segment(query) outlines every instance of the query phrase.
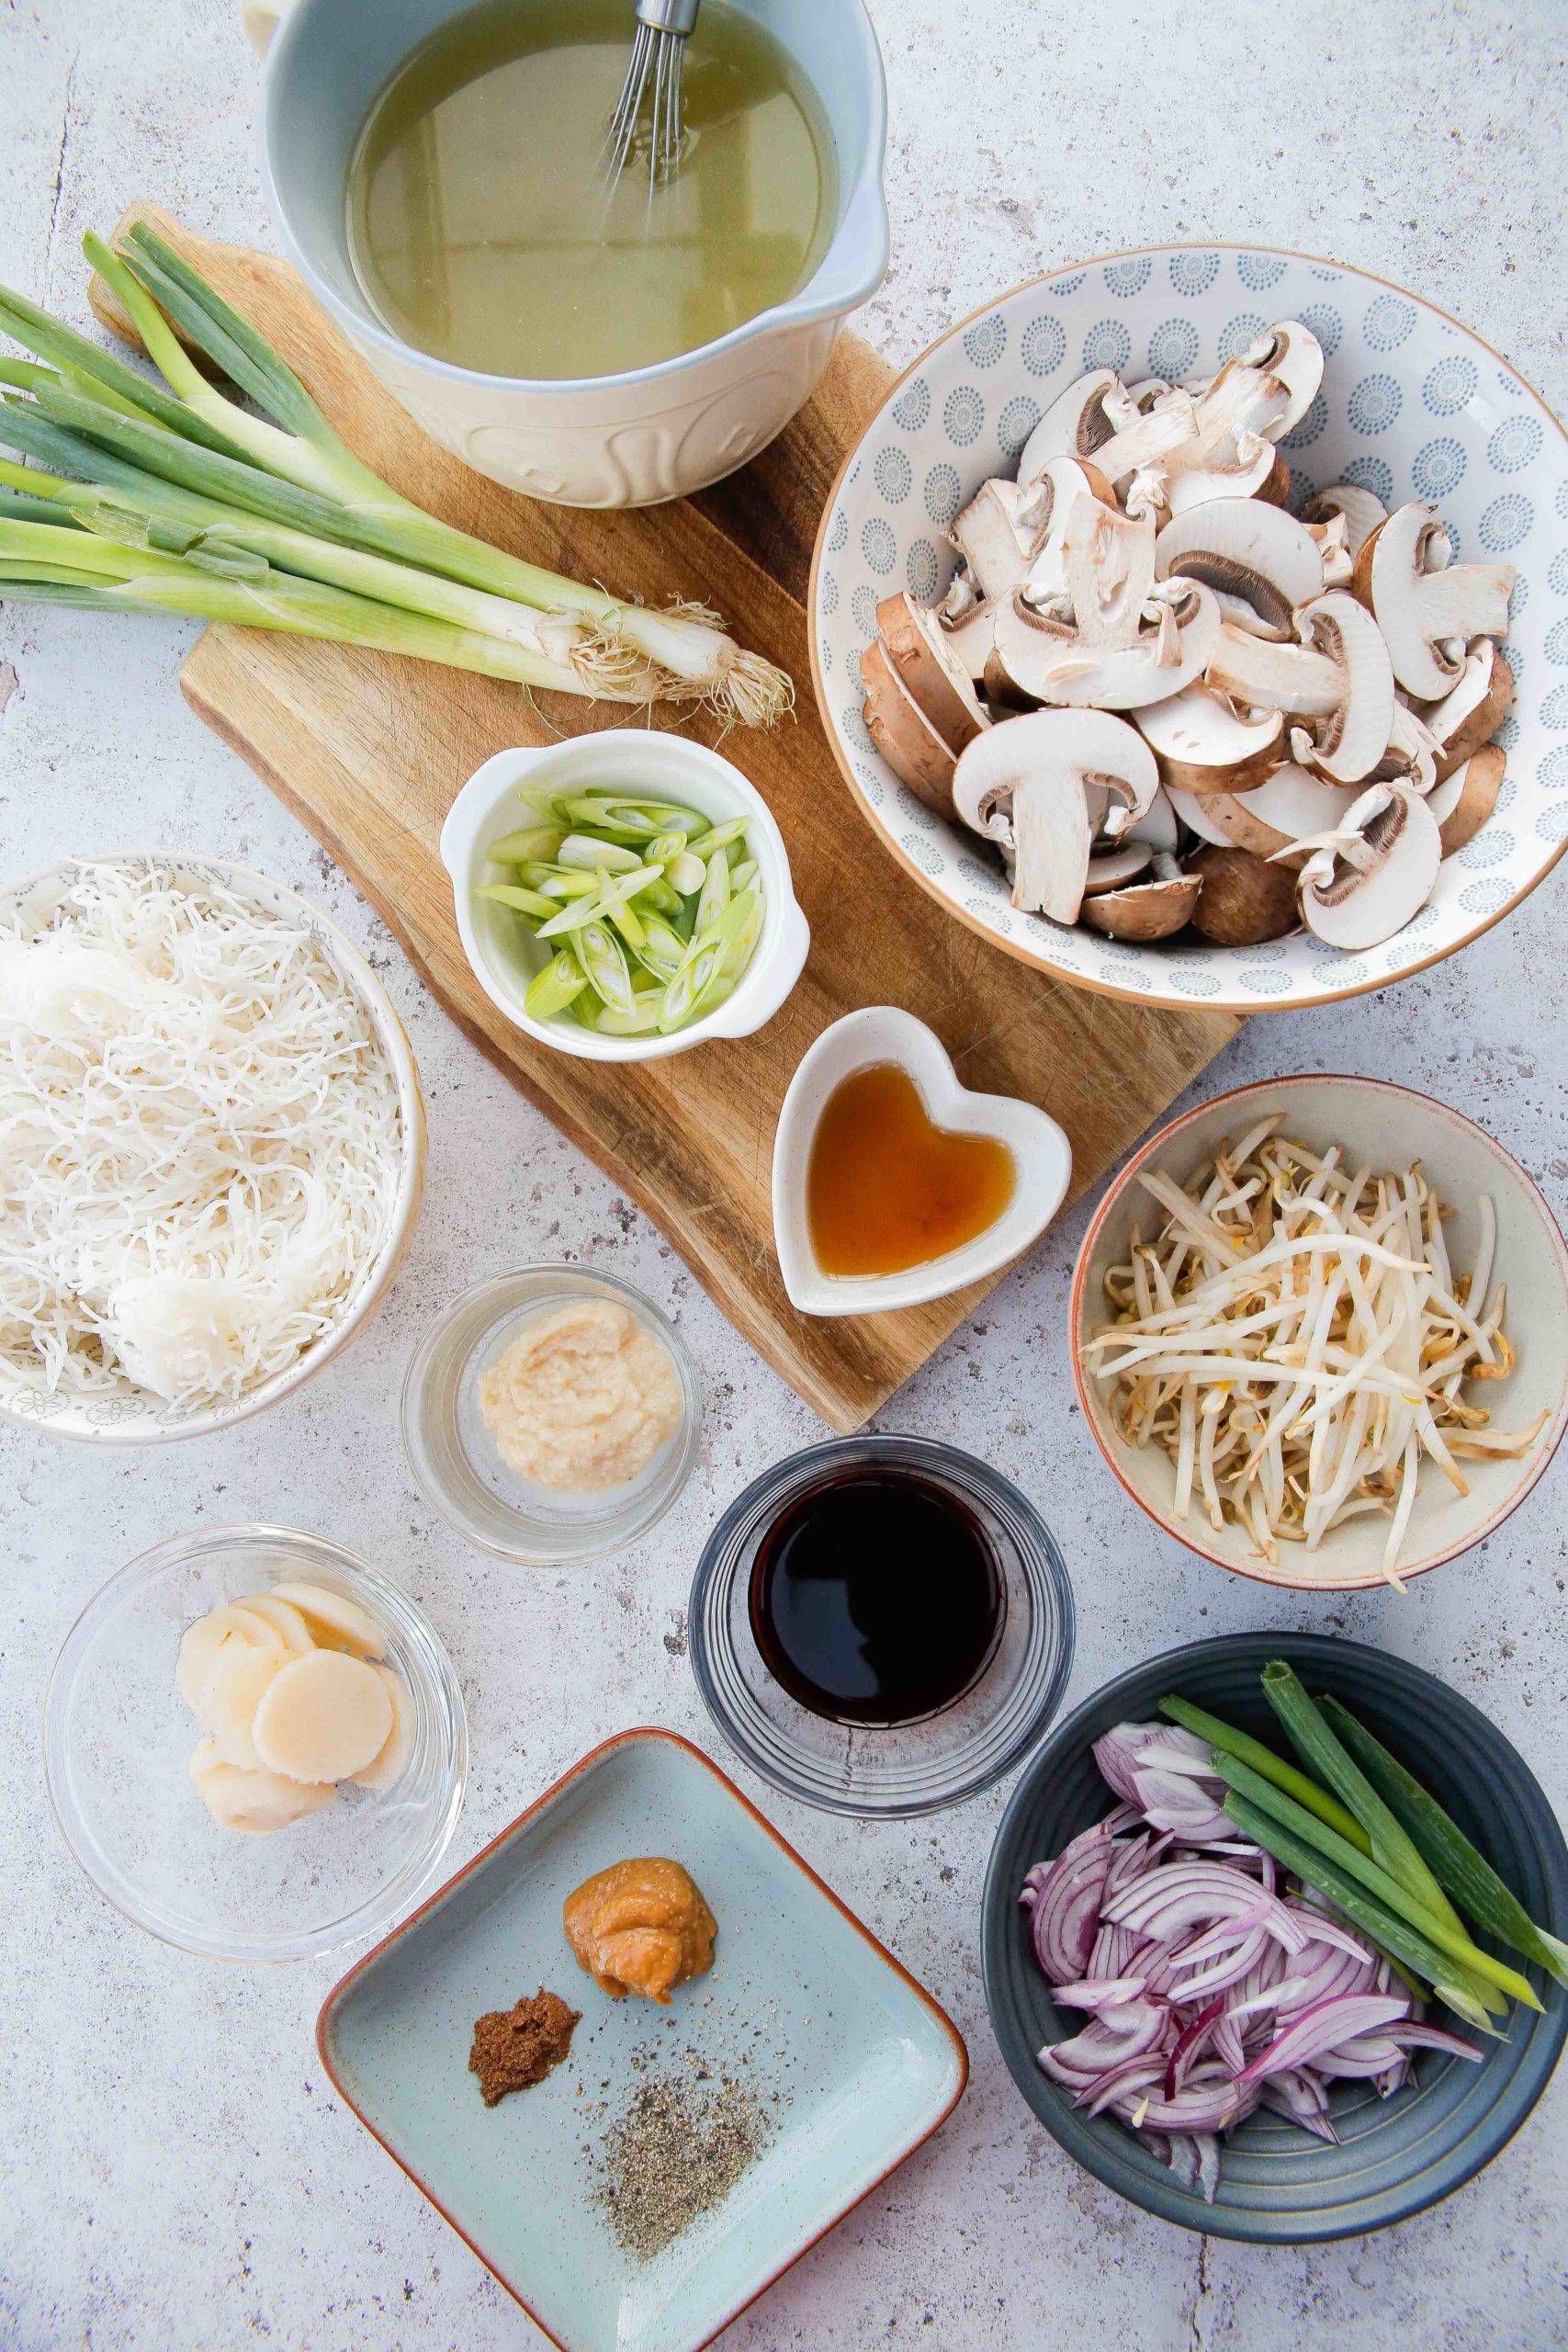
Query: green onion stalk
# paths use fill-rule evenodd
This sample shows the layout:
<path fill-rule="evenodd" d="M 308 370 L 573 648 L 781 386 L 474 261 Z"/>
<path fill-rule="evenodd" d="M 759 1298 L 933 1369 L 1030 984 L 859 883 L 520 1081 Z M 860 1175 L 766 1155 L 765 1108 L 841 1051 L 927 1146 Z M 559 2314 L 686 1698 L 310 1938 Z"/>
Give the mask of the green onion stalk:
<path fill-rule="evenodd" d="M 624 702 L 703 702 L 728 720 L 766 727 L 792 707 L 794 687 L 783 670 L 734 644 L 715 615 L 693 604 L 655 611 L 543 570 L 436 519 L 386 484 L 340 440 L 302 383 L 264 337 L 147 226 L 137 224 L 119 254 L 89 232 L 83 249 L 126 311 L 164 382 L 160 385 L 16 293 L 0 287 L 0 327 L 35 359 L 0 362 L 0 442 L 44 466 L 4 467 L 0 482 L 29 506 L 0 502 L 6 521 L 39 526 L 39 503 L 60 506 L 59 528 L 108 541 L 147 560 L 134 571 L 66 560 L 59 549 L 8 549 L 0 560 L 4 594 L 18 600 L 60 601 L 58 591 L 84 590 L 75 599 L 233 619 L 216 585 L 253 591 L 243 622 L 403 651 L 536 686 Z M 265 413 L 256 417 L 209 380 L 181 340 L 182 334 Z M 378 624 L 358 608 L 382 606 Z"/>

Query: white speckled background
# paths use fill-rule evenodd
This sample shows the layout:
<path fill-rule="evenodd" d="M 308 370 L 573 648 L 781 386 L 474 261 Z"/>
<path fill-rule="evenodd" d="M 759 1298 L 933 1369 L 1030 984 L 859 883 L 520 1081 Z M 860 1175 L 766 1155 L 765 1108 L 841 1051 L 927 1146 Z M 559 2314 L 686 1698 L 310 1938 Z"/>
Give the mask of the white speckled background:
<path fill-rule="evenodd" d="M 156 839 L 233 854 L 316 897 L 367 947 L 407 1021 L 430 1096 L 431 1195 L 412 1262 L 371 1335 L 294 1403 L 224 1439 L 136 1456 L 95 1455 L 0 1429 L 0 1535 L 7 1598 L 0 1743 L 6 1840 L 0 1989 L 0 2341 L 7 2346 L 224 2352 L 257 2341 L 310 2352 L 497 2352 L 543 2341 L 333 2098 L 317 2072 L 310 2028 L 333 1965 L 243 1975 L 180 1958 L 123 1926 L 81 1881 L 46 1818 L 36 1726 L 50 1661 L 76 1611 L 110 1569 L 173 1529 L 262 1515 L 329 1532 L 377 1557 L 423 1600 L 456 1656 L 470 1713 L 475 1770 L 451 1859 L 461 1861 L 585 1747 L 627 1722 L 661 1721 L 715 1747 L 686 1671 L 682 1615 L 694 1555 L 716 1512 L 762 1464 L 821 1433 L 812 1416 L 745 1348 L 649 1227 L 448 1026 L 364 906 L 258 781 L 186 712 L 175 687 L 187 628 L 0 611 L 0 834 L 7 879 L 69 852 Z M 1455 311 L 1568 410 L 1562 277 L 1564 18 L 1556 0 L 876 0 L 892 91 L 893 275 L 860 324 L 899 364 L 998 287 L 1077 257 L 1165 238 L 1248 238 L 1314 250 L 1382 273 Z M 975 2060 L 971 2094 L 943 2133 L 726 2336 L 734 2352 L 1545 2352 L 1568 2341 L 1568 2078 L 1491 2171 L 1430 2215 L 1380 2237 L 1291 2254 L 1201 2241 L 1136 2214 L 1077 2170 L 1032 2122 L 990 2045 L 974 1926 L 1000 1792 L 954 1815 L 910 1826 L 857 1827 L 762 1796 L 763 1808 L 958 2018 Z M 884 1416 L 885 1424 L 956 1436 L 1021 1480 L 1068 1555 L 1081 1618 L 1075 1699 L 1129 1659 L 1199 1634 L 1260 1623 L 1323 1627 L 1389 1643 L 1450 1679 L 1495 1714 L 1568 1811 L 1568 1631 L 1561 1464 L 1493 1544 L 1396 1598 L 1294 1605 L 1224 1578 L 1151 1532 L 1117 1496 L 1073 1412 L 1061 1326 L 1081 1211 L 1022 1266 Z M 424 1317 L 479 1274 L 554 1250 L 613 1265 L 674 1312 L 711 1385 L 702 1468 L 657 1538 L 618 1562 L 558 1578 L 516 1575 L 464 1550 L 416 1501 L 394 1428 L 400 1370 Z M 225 0 L 0 0 L 0 276 L 85 325 L 79 237 L 141 194 L 220 236 L 265 241 L 253 148 L 254 68 Z M 1562 876 L 1468 954 L 1373 1001 L 1256 1023 L 1207 1077 L 1208 1088 L 1302 1068 L 1373 1071 L 1431 1089 L 1493 1125 L 1563 1206 L 1568 1182 Z"/>

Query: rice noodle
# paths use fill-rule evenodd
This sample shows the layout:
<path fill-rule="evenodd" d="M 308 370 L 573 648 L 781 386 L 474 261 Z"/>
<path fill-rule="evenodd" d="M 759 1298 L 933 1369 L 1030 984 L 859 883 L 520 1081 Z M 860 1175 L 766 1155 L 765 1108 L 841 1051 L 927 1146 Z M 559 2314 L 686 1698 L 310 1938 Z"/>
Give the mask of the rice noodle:
<path fill-rule="evenodd" d="M 1085 1346 L 1093 1378 L 1114 1385 L 1111 1418 L 1129 1443 L 1163 1445 L 1175 1465 L 1177 1517 L 1200 1510 L 1216 1532 L 1237 1525 L 1271 1563 L 1282 1541 L 1315 1550 L 1331 1529 L 1370 1511 L 1389 1521 L 1381 1568 L 1396 1586 L 1425 1455 L 1461 1495 L 1467 1491 L 1460 1459 L 1523 1453 L 1548 1416 L 1516 1436 L 1491 1430 L 1487 1412 L 1460 1394 L 1464 1381 L 1503 1378 L 1512 1367 L 1502 1285 L 1488 1297 L 1495 1248 L 1495 1210 L 1488 1195 L 1479 1199 L 1477 1262 L 1468 1278 L 1452 1270 L 1441 1227 L 1445 1211 L 1416 1166 L 1397 1173 L 1344 1170 L 1341 1146 L 1319 1154 L 1278 1134 L 1279 1114 L 1252 1127 L 1234 1151 L 1222 1141 L 1212 1162 L 1181 1188 L 1165 1170 L 1138 1170 L 1138 1183 L 1165 1209 L 1167 1221 L 1151 1242 L 1134 1227 L 1128 1261 L 1106 1273 L 1105 1292 L 1119 1319 Z"/>
<path fill-rule="evenodd" d="M 247 900 L 198 869 L 151 858 L 143 866 L 85 864 L 48 923 L 0 926 L 0 1379 L 73 1396 L 112 1394 L 127 1379 L 177 1409 L 233 1401 L 288 1367 L 328 1331 L 388 1232 L 405 1147 L 394 1077 L 366 1006 L 302 921 Z"/>

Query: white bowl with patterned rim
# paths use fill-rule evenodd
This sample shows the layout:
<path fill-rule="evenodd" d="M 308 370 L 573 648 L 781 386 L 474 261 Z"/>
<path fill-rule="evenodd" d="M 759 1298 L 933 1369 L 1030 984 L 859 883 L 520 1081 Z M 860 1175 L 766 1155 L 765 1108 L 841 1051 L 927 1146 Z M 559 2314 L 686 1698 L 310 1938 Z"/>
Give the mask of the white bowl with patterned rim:
<path fill-rule="evenodd" d="M 808 620 L 814 684 L 828 739 L 852 794 L 894 855 L 950 912 L 1012 955 L 1072 984 L 1153 1003 L 1252 1012 L 1352 997 L 1440 960 L 1492 926 L 1539 882 L 1568 845 L 1568 435 L 1524 380 L 1485 344 L 1428 304 L 1360 271 L 1284 252 L 1238 246 L 1155 247 L 1049 275 L 1010 292 L 951 330 L 895 385 L 846 461 L 825 509 L 813 562 Z M 1424 496 L 1439 506 L 1461 560 L 1502 557 L 1518 570 L 1506 650 L 1517 682 L 1515 707 L 1499 736 L 1509 761 L 1494 816 L 1464 849 L 1444 863 L 1432 900 L 1393 940 L 1359 956 L 1341 956 L 1307 933 L 1245 950 L 1192 942 L 1121 943 L 1012 910 L 1000 865 L 987 844 L 924 808 L 874 752 L 862 718 L 858 657 L 874 634 L 876 602 L 905 588 L 925 602 L 942 594 L 956 560 L 943 536 L 952 517 L 988 476 L 1009 473 L 1043 407 L 1077 375 L 1096 367 L 1179 379 L 1214 369 L 1277 319 L 1302 318 L 1317 334 L 1327 357 L 1323 390 L 1281 448 L 1292 470 L 1292 505 L 1337 478 L 1360 482 L 1392 503 Z"/>
<path fill-rule="evenodd" d="M 290 1364 L 233 1402 L 214 1406 L 172 1406 L 117 1371 L 110 1385 L 87 1395 L 52 1389 L 30 1372 L 0 1363 L 0 1418 L 38 1428 L 49 1435 L 111 1446 L 139 1446 L 208 1435 L 250 1419 L 293 1392 L 336 1357 L 370 1318 L 385 1296 L 407 1252 L 422 1206 L 427 1156 L 425 1111 L 412 1051 L 394 1005 L 357 947 L 318 908 L 267 877 L 223 858 L 173 851 L 143 851 L 71 860 L 0 892 L 0 924 L 45 925 L 83 864 L 122 866 L 153 861 L 194 883 L 211 880 L 306 928 L 347 989 L 361 1001 L 390 1070 L 398 1099 L 402 1142 L 396 1189 L 384 1230 L 340 1303 L 330 1327 Z"/>

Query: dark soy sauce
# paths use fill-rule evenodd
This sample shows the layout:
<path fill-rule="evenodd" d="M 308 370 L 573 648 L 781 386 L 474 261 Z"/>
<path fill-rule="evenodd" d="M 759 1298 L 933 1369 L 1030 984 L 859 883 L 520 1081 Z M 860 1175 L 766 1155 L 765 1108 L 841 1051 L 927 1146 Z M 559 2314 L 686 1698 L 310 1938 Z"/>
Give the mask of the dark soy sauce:
<path fill-rule="evenodd" d="M 995 1649 L 1005 1614 L 1005 1590 L 992 1546 L 977 1518 L 960 1498 L 923 1477 L 899 1469 L 868 1467 L 833 1476 L 794 1499 L 766 1532 L 752 1569 L 750 1596 L 752 1633 L 768 1672 L 801 1704 L 820 1717 L 886 1727 L 914 1723 L 951 1705 L 976 1683 Z"/>

